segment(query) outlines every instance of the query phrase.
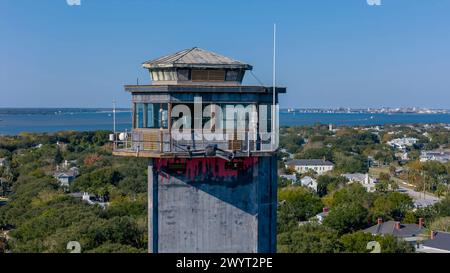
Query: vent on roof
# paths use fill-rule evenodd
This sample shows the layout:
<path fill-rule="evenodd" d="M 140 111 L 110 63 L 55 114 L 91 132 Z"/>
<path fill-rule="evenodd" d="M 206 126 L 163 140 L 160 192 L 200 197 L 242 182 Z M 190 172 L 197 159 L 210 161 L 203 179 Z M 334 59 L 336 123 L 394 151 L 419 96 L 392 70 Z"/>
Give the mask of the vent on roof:
<path fill-rule="evenodd" d="M 223 70 L 192 70 L 192 81 L 203 82 L 210 81 L 214 81 L 221 82 L 225 80 L 225 71 Z"/>

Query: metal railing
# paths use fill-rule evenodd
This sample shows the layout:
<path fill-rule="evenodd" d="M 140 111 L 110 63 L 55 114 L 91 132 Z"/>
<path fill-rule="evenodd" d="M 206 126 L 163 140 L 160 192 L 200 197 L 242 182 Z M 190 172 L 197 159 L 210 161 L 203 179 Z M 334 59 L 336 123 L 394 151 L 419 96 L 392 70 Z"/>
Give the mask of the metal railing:
<path fill-rule="evenodd" d="M 148 130 L 116 133 L 110 136 L 110 140 L 114 143 L 114 151 L 131 152 L 151 152 L 161 154 L 184 154 L 204 150 L 209 146 L 213 145 L 221 150 L 233 152 L 240 154 L 248 154 L 256 152 L 273 152 L 277 150 L 278 146 L 276 142 L 272 143 L 271 138 L 271 133 L 256 134 L 248 131 L 242 132 L 236 132 L 233 134 L 223 134 L 222 138 L 209 134 L 197 134 L 193 129 L 190 134 L 179 135 L 174 138 L 168 130 Z"/>

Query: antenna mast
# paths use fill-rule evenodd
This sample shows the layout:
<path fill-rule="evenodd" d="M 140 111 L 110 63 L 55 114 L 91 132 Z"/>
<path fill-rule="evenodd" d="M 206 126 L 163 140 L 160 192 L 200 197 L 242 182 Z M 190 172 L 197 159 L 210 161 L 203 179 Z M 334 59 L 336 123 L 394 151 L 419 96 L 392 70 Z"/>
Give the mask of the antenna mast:
<path fill-rule="evenodd" d="M 276 112 L 275 108 L 276 108 L 276 61 L 276 23 L 274 23 L 273 28 L 273 80 L 272 89 L 273 95 L 272 116 L 272 138 L 271 136 L 272 142 L 271 140 L 272 146 L 272 150 L 274 149 L 275 145 L 275 127 L 276 123 L 275 118 Z"/>

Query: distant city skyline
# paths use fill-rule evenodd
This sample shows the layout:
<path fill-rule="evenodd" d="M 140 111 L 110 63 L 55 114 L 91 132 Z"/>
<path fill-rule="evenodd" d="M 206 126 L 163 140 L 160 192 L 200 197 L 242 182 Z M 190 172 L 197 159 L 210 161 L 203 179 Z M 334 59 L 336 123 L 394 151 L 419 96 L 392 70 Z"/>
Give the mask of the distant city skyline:
<path fill-rule="evenodd" d="M 197 46 L 252 64 L 257 80 L 248 72 L 244 83 L 259 85 L 259 81 L 270 86 L 272 82 L 272 24 L 277 22 L 277 84 L 288 88 L 288 93 L 279 101 L 282 108 L 349 108 L 414 107 L 440 109 L 450 109 L 450 79 L 447 75 L 450 67 L 450 27 L 450 1 L 383 0 L 381 6 L 369 6 L 366 0 L 336 1 L 307 0 L 303 1 L 230 1 L 225 2 L 185 1 L 131 1 L 83 0 L 79 6 L 69 6 L 65 0 L 19 1 L 3 0 L 0 6 L 0 107 L 111 107 L 114 98 L 119 107 L 129 107 L 130 95 L 123 91 L 123 84 L 135 84 L 138 77 L 141 84 L 150 83 L 148 72 L 141 67 L 141 62 L 187 48 Z"/>

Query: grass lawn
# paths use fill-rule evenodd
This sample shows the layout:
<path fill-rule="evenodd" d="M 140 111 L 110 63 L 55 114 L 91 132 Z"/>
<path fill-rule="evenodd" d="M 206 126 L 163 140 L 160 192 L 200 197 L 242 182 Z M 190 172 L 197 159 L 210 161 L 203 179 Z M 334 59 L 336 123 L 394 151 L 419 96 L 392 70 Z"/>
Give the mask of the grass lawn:
<path fill-rule="evenodd" d="M 369 174 L 377 178 L 379 178 L 380 174 L 383 173 L 388 173 L 389 175 L 389 167 L 371 167 L 369 170 Z"/>

